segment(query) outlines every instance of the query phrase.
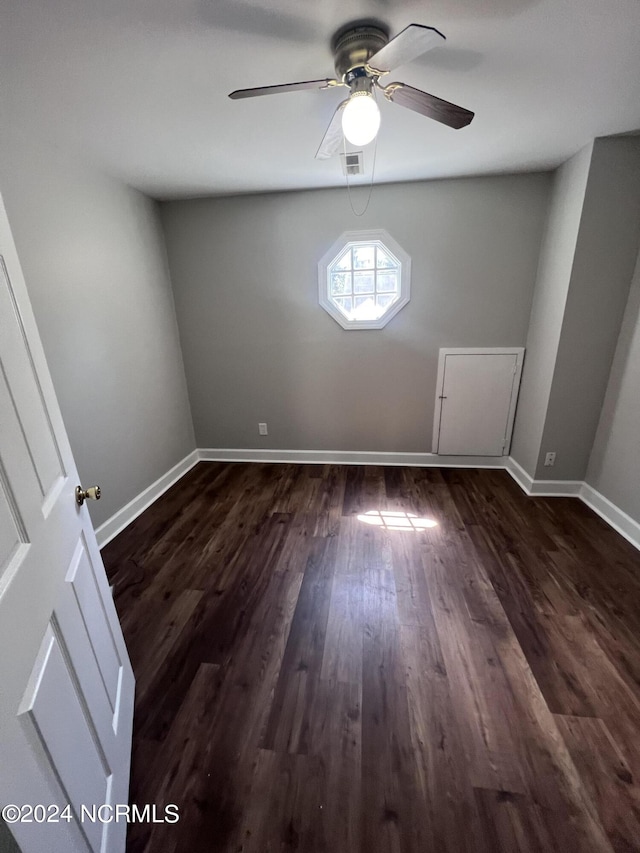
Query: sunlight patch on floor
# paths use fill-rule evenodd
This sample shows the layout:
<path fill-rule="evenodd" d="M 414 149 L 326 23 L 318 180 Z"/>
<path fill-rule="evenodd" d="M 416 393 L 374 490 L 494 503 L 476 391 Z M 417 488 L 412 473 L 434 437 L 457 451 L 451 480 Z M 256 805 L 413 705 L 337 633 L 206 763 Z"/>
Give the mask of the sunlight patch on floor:
<path fill-rule="evenodd" d="M 371 510 L 363 514 L 359 514 L 357 517 L 359 521 L 389 530 L 413 531 L 420 532 L 438 526 L 438 522 L 432 519 L 416 516 L 415 514 L 402 511 L 378 510 Z"/>

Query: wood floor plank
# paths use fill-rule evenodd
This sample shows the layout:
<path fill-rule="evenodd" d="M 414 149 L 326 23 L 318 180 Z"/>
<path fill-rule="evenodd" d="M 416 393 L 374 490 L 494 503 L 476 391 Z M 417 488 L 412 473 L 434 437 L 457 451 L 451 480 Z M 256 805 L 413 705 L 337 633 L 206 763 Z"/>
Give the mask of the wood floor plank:
<path fill-rule="evenodd" d="M 269 588 L 254 615 L 250 629 L 228 666 L 220 669 L 219 682 L 208 706 L 207 719 L 209 726 L 206 734 L 198 738 L 202 754 L 198 764 L 197 788 L 193 797 L 195 809 L 190 806 L 185 794 L 176 789 L 175 797 L 177 804 L 188 810 L 189 818 L 183 839 L 186 849 L 199 851 L 237 849 L 243 813 L 252 784 L 259 742 L 263 735 L 300 589 L 301 576 L 286 573 L 273 575 Z M 147 853 L 162 848 L 162 840 L 151 840 Z M 161 750 L 163 755 L 171 755 L 171 746 L 164 741 Z"/>
<path fill-rule="evenodd" d="M 323 680 L 340 683 L 348 683 L 358 685 L 362 684 L 363 624 L 363 581 L 361 573 L 341 574 L 335 573 L 332 581 L 328 619 L 324 644 L 322 666 L 320 676 Z"/>
<path fill-rule="evenodd" d="M 309 729 L 309 753 L 321 760 L 324 771 L 326 784 L 320 795 L 322 799 L 320 804 L 328 850 L 360 850 L 362 830 L 360 807 L 361 802 L 362 752 L 362 692 L 360 684 L 331 682 L 325 690 L 319 692 L 310 716 Z"/>
<path fill-rule="evenodd" d="M 493 644 L 490 628 L 470 618 L 460 581 L 455 555 L 447 554 L 447 548 L 441 547 L 441 557 L 432 551 L 428 556 L 425 566 L 435 621 L 449 678 L 457 722 L 465 748 L 470 777 L 474 786 L 522 793 L 526 791 L 523 769 L 514 758 L 517 751 L 513 733 L 514 717 L 511 694 Z"/>
<path fill-rule="evenodd" d="M 524 795 L 503 791 L 475 789 L 475 799 L 481 814 L 484 838 L 491 850 L 500 853 L 562 853 L 564 848 L 560 846 L 560 841 L 549 828 L 550 820 L 541 807 Z"/>
<path fill-rule="evenodd" d="M 556 723 L 568 747 L 569 751 L 598 811 L 601 822 L 610 838 L 615 851 L 629 853 L 637 851 L 640 844 L 638 829 L 640 822 L 640 787 L 635 780 L 625 759 L 603 721 L 595 718 L 564 716 L 556 716 Z"/>
<path fill-rule="evenodd" d="M 160 676 L 174 646 L 178 643 L 180 635 L 187 625 L 202 597 L 202 592 L 197 590 L 188 590 L 181 593 L 160 622 L 155 633 L 136 633 L 130 628 L 127 635 L 132 663 L 137 668 L 138 674 L 136 680 L 136 702 L 141 702 L 153 684 Z M 140 623 L 143 631 L 145 623 Z M 142 659 L 145 665 L 140 665 Z"/>
<path fill-rule="evenodd" d="M 363 714 L 362 723 L 362 852 L 385 853 L 389 851 L 406 851 L 412 853 L 430 849 L 431 830 L 425 818 L 420 769 L 413 757 L 407 689 L 403 683 L 403 675 L 399 667 L 399 631 L 388 626 L 379 634 L 365 633 L 364 648 L 362 699 Z M 395 646 L 392 652 L 388 643 Z"/>
<path fill-rule="evenodd" d="M 260 744 L 262 748 L 275 751 L 305 754 L 309 752 L 309 719 L 320 685 L 325 639 L 329 615 L 335 548 L 335 540 L 330 538 L 316 540 L 308 558 L 271 708 L 265 733 Z"/>
<path fill-rule="evenodd" d="M 102 551 L 138 681 L 130 798 L 137 804 L 176 802 L 182 818 L 177 825 L 139 824 L 129 828 L 128 853 L 283 853 L 516 853 L 604 853 L 640 851 L 640 555 L 577 500 L 528 498 L 504 471 L 491 470 L 204 462 L 196 466 Z M 410 517 L 428 518 L 433 525 L 416 531 Z"/>
<path fill-rule="evenodd" d="M 415 757 L 426 822 L 429 829 L 429 849 L 477 853 L 484 850 L 464 749 L 456 723 L 453 703 L 448 676 L 434 623 L 431 618 L 429 627 L 402 626 L 400 630 L 402 653 L 405 669 L 412 749 Z"/>
<path fill-rule="evenodd" d="M 145 788 L 152 801 L 162 810 L 170 803 L 180 804 L 180 819 L 185 827 L 195 823 L 201 824 L 201 792 L 207 788 L 211 773 L 203 747 L 210 739 L 216 716 L 211 712 L 219 686 L 219 666 L 205 663 L 200 666 L 168 735 L 162 753 L 155 749 L 155 754 L 148 753 L 149 765 Z M 181 840 L 183 829 L 175 825 L 162 825 L 162 830 L 147 823 L 133 824 L 128 839 L 130 850 L 154 849 L 161 835 L 163 845 L 168 842 L 176 843 Z"/>
<path fill-rule="evenodd" d="M 338 535 L 342 513 L 346 483 L 346 475 L 345 470 L 334 466 L 323 466 L 323 472 L 318 499 L 316 524 L 313 535 L 318 537 Z"/>
<path fill-rule="evenodd" d="M 233 849 L 239 853 L 291 853 L 305 850 L 329 853 L 335 849 L 347 849 L 330 847 L 330 826 L 331 816 L 326 809 L 326 792 L 328 788 L 324 764 L 317 756 L 282 753 L 259 749 L 253 772 L 253 780 L 248 806 L 241 824 L 237 846 Z"/>
<path fill-rule="evenodd" d="M 379 509 L 384 506 L 385 492 L 384 469 L 376 466 L 348 466 L 347 471 L 343 504 L 343 516 L 363 514 L 372 509 Z"/>

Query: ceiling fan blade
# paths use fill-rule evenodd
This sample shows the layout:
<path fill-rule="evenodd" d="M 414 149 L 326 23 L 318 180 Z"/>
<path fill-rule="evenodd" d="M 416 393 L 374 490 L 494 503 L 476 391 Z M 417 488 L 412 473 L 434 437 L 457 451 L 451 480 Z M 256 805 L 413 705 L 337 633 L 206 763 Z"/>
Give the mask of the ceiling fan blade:
<path fill-rule="evenodd" d="M 367 65 L 372 68 L 381 72 L 386 73 L 401 65 L 408 63 L 425 52 L 441 44 L 446 40 L 444 35 L 434 28 L 416 24 L 410 24 L 368 60 Z"/>
<path fill-rule="evenodd" d="M 339 104 L 334 113 L 318 149 L 315 156 L 316 159 L 327 159 L 334 155 L 338 150 L 343 141 L 342 120 L 342 112 L 349 100 L 348 98 Z"/>
<path fill-rule="evenodd" d="M 322 88 L 338 85 L 338 81 L 328 78 L 324 79 L 305 81 L 278 85 L 236 90 L 229 94 L 229 98 L 234 99 L 239 99 L 307 89 Z"/>
<path fill-rule="evenodd" d="M 410 109 L 455 129 L 459 129 L 468 125 L 474 117 L 474 113 L 464 108 L 402 83 L 392 83 L 382 89 L 388 100 Z"/>

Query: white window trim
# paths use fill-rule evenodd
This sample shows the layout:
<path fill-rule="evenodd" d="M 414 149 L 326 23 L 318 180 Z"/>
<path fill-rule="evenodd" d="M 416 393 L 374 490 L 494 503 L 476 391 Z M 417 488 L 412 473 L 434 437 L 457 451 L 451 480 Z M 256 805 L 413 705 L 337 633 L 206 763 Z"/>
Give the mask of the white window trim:
<path fill-rule="evenodd" d="M 384 328 L 410 300 L 411 266 L 410 256 L 402 248 L 384 229 L 344 232 L 332 245 L 318 263 L 319 304 L 344 330 L 367 330 Z M 369 243 L 379 241 L 388 248 L 400 263 L 400 289 L 399 298 L 383 316 L 376 320 L 349 320 L 332 301 L 329 295 L 329 268 L 348 243 Z"/>

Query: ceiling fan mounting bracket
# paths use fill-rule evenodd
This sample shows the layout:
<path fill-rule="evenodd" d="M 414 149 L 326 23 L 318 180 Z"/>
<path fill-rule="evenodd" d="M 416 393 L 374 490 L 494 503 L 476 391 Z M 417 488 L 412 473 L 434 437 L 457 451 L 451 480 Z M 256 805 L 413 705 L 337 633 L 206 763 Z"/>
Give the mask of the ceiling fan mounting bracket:
<path fill-rule="evenodd" d="M 389 40 L 389 32 L 380 25 L 358 24 L 356 23 L 340 30 L 335 34 L 332 40 L 336 72 L 339 77 L 347 82 L 346 75 L 356 69 L 362 68 L 365 74 L 368 60 L 386 45 Z"/>
<path fill-rule="evenodd" d="M 378 88 L 382 91 L 384 95 L 387 100 L 392 101 L 392 97 L 394 92 L 398 89 L 403 88 L 403 83 L 392 83 L 384 87 L 383 87 L 378 84 Z"/>

